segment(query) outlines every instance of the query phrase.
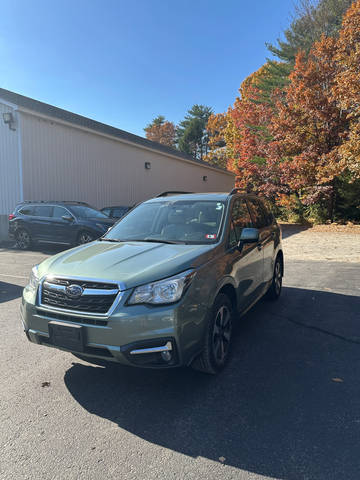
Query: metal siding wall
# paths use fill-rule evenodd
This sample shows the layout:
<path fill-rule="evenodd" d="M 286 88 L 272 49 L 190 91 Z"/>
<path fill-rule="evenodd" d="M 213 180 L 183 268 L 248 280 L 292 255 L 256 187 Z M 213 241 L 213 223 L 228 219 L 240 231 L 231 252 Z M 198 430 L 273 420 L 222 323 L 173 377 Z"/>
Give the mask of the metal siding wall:
<path fill-rule="evenodd" d="M 21 199 L 20 171 L 19 170 L 19 151 L 18 153 L 19 143 L 18 130 L 19 126 L 17 121 L 15 126 L 16 130 L 10 130 L 8 125 L 4 124 L 2 114 L 6 112 L 12 112 L 17 120 L 18 113 L 14 113 L 12 108 L 0 102 L 0 214 L 7 214 L 11 213 L 15 206 Z"/>
<path fill-rule="evenodd" d="M 24 199 L 78 200 L 87 202 L 99 208 L 112 204 L 130 205 L 151 197 L 164 190 L 214 191 L 229 191 L 235 183 L 232 176 L 200 166 L 189 164 L 179 160 L 149 151 L 89 132 L 43 119 L 27 114 L 22 115 Z M 151 161 L 151 169 L 147 170 L 143 167 L 146 161 Z M 207 183 L 201 179 L 205 174 L 208 178 Z"/>

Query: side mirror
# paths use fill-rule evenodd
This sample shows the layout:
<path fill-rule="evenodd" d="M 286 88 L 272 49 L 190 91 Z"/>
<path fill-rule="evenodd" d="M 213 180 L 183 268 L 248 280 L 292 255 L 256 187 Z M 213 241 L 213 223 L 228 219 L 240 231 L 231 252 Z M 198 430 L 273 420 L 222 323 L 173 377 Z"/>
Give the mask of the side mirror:
<path fill-rule="evenodd" d="M 66 221 L 71 222 L 73 221 L 73 217 L 71 216 L 64 215 L 63 217 L 62 215 L 62 219 Z"/>
<path fill-rule="evenodd" d="M 258 242 L 259 238 L 259 230 L 256 228 L 243 228 L 242 232 L 240 237 L 239 244 L 251 243 L 255 243 Z"/>

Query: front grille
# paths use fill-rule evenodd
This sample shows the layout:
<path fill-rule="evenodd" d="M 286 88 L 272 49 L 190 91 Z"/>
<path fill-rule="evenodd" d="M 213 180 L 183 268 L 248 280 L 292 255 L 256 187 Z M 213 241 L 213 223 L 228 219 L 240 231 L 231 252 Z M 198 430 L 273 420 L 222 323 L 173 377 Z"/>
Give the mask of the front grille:
<path fill-rule="evenodd" d="M 47 279 L 46 281 L 51 284 L 67 286 L 74 284 L 79 285 L 83 288 L 102 289 L 107 290 L 118 289 L 118 285 L 113 283 L 109 283 L 93 281 L 88 281 L 80 279 L 71 279 L 56 278 L 52 277 L 51 279 Z"/>
<path fill-rule="evenodd" d="M 43 282 L 41 290 L 41 305 L 48 306 L 55 308 L 98 314 L 105 314 L 109 311 L 115 300 L 118 292 L 118 285 L 111 283 L 92 281 L 77 279 L 71 279 L 55 278 L 51 277 Z M 76 299 L 71 298 L 66 294 L 65 290 L 68 285 L 80 285 L 87 293 Z M 90 292 L 94 289 L 94 295 Z M 99 293 L 102 289 L 105 293 Z M 115 293 L 109 294 L 111 290 Z"/>

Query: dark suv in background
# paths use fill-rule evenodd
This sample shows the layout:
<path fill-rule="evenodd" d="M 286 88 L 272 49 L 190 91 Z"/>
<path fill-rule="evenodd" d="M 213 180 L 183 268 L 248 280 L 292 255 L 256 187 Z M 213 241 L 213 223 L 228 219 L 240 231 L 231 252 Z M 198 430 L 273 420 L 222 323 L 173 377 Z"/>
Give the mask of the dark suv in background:
<path fill-rule="evenodd" d="M 106 216 L 110 218 L 119 219 L 123 217 L 132 207 L 128 206 L 112 206 L 110 207 L 105 207 L 101 209 L 101 212 L 105 214 Z"/>
<path fill-rule="evenodd" d="M 10 239 L 14 239 L 18 248 L 23 249 L 30 248 L 34 243 L 41 242 L 69 245 L 85 244 L 98 238 L 104 234 L 115 222 L 99 211 L 82 202 L 52 202 L 24 202 L 17 205 L 14 211 L 9 217 L 9 235 Z"/>

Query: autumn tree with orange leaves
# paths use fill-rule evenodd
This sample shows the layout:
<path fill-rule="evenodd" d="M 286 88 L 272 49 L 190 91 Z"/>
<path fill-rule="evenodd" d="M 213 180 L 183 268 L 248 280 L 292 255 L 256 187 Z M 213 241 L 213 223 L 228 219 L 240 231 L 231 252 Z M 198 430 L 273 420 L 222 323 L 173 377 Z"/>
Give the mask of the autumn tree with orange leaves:
<path fill-rule="evenodd" d="M 339 152 L 339 148 L 348 129 L 348 121 L 345 112 L 340 108 L 339 103 L 333 93 L 337 71 L 337 64 L 335 59 L 336 49 L 336 40 L 323 36 L 320 41 L 314 44 L 307 57 L 302 51 L 297 55 L 294 69 L 290 76 L 290 84 L 286 93 L 286 102 L 277 102 L 277 114 L 273 116 L 270 129 L 273 135 L 272 146 L 273 152 L 278 158 L 281 174 L 281 183 L 289 186 L 290 190 L 299 194 L 304 204 L 310 204 L 320 200 L 327 200 L 329 218 L 333 219 L 334 204 L 337 192 L 337 179 L 345 169 L 346 165 Z"/>
<path fill-rule="evenodd" d="M 175 143 L 176 127 L 172 122 L 166 121 L 164 116 L 160 115 L 144 128 L 144 130 L 148 139 L 170 147 L 174 147 Z"/>
<path fill-rule="evenodd" d="M 360 47 L 360 1 L 356 0 L 349 9 L 344 18 L 342 28 L 340 32 L 335 59 L 338 65 L 338 70 L 333 89 L 333 95 L 339 101 L 339 106 L 345 113 L 350 122 L 350 126 L 348 134 L 345 140 L 339 149 L 339 152 L 350 173 L 352 179 L 360 179 Z"/>
<path fill-rule="evenodd" d="M 213 165 L 218 166 L 222 168 L 227 168 L 227 157 L 226 144 L 224 135 L 227 124 L 226 114 L 221 113 L 217 114 L 211 114 L 207 123 L 207 127 L 206 128 L 208 136 L 208 151 L 204 158 L 204 160 Z"/>
<path fill-rule="evenodd" d="M 360 219 L 360 25 L 360 0 L 356 0 L 345 14 L 338 38 L 335 29 L 330 36 L 323 35 L 307 51 L 298 51 L 287 82 L 273 82 L 273 70 L 266 64 L 244 81 L 240 88 L 240 95 L 226 114 L 221 116 L 222 131 L 217 131 L 218 138 L 225 138 L 226 145 L 221 147 L 227 158 L 227 167 L 236 173 L 238 186 L 252 189 L 267 196 L 281 206 L 297 211 L 300 216 L 317 214 L 319 218 L 334 220 L 336 215 Z M 211 145 L 210 154 L 217 154 L 216 145 Z M 346 2 L 340 4 L 341 16 Z"/>

